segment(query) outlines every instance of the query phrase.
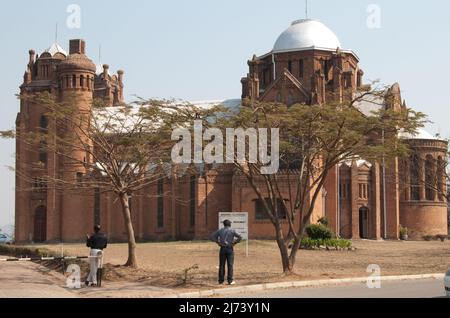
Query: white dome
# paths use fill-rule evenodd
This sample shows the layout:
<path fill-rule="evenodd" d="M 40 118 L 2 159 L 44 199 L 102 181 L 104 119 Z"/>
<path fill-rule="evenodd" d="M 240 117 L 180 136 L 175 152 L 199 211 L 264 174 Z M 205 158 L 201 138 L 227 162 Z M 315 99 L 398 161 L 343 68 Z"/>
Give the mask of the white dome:
<path fill-rule="evenodd" d="M 326 26 L 322 23 L 318 21 L 308 19 L 304 19 L 293 22 L 291 26 L 278 37 L 273 50 L 275 53 L 288 51 L 310 49 L 337 50 L 337 48 L 342 48 L 340 42 L 336 35 Z"/>

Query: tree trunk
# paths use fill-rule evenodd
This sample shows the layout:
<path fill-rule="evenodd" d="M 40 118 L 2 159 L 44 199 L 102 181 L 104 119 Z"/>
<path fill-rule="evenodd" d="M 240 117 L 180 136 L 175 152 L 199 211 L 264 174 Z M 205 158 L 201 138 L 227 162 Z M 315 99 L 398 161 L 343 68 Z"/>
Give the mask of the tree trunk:
<path fill-rule="evenodd" d="M 296 258 L 297 253 L 300 248 L 301 241 L 301 237 L 299 237 L 294 240 L 294 241 L 291 252 L 289 258 L 290 263 L 292 266 L 293 267 L 295 266 Z"/>
<path fill-rule="evenodd" d="M 279 223 L 275 225 L 276 229 L 276 238 L 277 244 L 279 248 L 282 262 L 283 273 L 287 275 L 293 274 L 293 264 L 290 259 L 288 250 L 288 246 L 285 244 L 281 226 Z"/>
<path fill-rule="evenodd" d="M 127 236 L 128 242 L 128 260 L 124 266 L 135 268 L 139 267 L 138 266 L 136 255 L 136 244 L 134 231 L 132 222 L 131 218 L 131 214 L 129 204 L 129 196 L 125 193 L 119 195 L 122 206 L 122 209 Z"/>

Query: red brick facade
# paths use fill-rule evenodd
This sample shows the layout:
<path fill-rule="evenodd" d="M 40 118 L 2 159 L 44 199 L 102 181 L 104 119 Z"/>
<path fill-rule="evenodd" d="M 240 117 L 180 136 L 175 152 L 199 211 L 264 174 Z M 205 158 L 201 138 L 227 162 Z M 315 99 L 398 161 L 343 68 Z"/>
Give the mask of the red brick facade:
<path fill-rule="evenodd" d="M 447 208 L 444 198 L 421 186 L 411 186 L 409 162 L 390 161 L 383 170 L 382 164 L 361 160 L 342 164 L 330 173 L 310 222 L 315 222 L 322 216 L 328 217 L 332 229 L 342 237 L 378 239 L 385 237 L 398 240 L 400 225 L 408 227 L 413 237 L 420 238 L 424 235 L 447 234 Z M 274 238 L 273 226 L 267 221 L 256 216 L 255 194 L 244 178 L 229 171 L 218 172 L 210 170 L 193 177 L 188 175 L 165 180 L 162 184 L 155 184 L 135 194 L 132 199 L 132 219 L 138 240 L 179 240 L 202 239 L 218 228 L 218 212 L 249 212 L 250 238 Z M 67 171 L 64 160 L 48 152 L 44 169 L 35 165 L 40 159 L 40 149 L 29 149 L 19 136 L 17 140 L 16 211 L 16 238 L 18 242 L 73 242 L 83 240 L 95 223 L 100 222 L 112 240 L 120 241 L 126 238 L 120 205 L 112 193 L 96 195 L 94 190 L 84 195 L 40 187 L 39 178 L 45 175 L 75 179 L 78 166 L 65 175 L 60 171 Z M 320 104 L 348 99 L 362 83 L 363 71 L 359 69 L 357 56 L 352 51 L 322 50 L 317 48 L 267 54 L 249 61 L 249 73 L 242 81 L 242 98 L 264 101 L 277 101 L 287 103 Z M 123 71 L 111 76 L 107 64 L 99 71 L 84 53 L 84 41 L 75 40 L 70 43 L 70 55 L 63 52 L 44 52 L 39 58 L 32 50 L 21 90 L 21 96 L 41 91 L 48 91 L 63 100 L 68 92 L 76 94 L 79 107 L 90 107 L 94 98 L 103 98 L 110 105 L 120 104 L 123 99 Z M 424 174 L 426 160 L 445 160 L 447 143 L 436 139 L 410 139 L 411 145 L 421 159 L 419 170 Z M 43 110 L 41 106 L 22 101 L 16 123 L 18 131 L 28 132 L 42 126 Z M 394 85 L 390 92 L 397 98 L 387 107 L 403 107 L 398 85 Z M 162 198 L 156 198 L 161 191 L 166 195 Z"/>

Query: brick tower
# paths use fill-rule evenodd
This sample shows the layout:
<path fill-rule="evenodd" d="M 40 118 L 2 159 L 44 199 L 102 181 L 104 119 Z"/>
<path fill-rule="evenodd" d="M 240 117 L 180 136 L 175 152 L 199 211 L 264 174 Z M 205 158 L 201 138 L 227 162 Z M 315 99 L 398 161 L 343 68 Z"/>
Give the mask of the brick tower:
<path fill-rule="evenodd" d="M 58 101 L 75 108 L 78 116 L 86 116 L 82 122 L 86 124 L 94 99 L 102 99 L 105 106 L 115 106 L 123 103 L 123 70 L 111 76 L 108 65 L 97 66 L 86 56 L 84 40 L 76 39 L 69 42 L 69 54 L 59 45 L 55 43 L 39 56 L 34 50 L 29 50 L 29 59 L 23 83 L 20 87 L 21 105 L 16 121 L 17 138 L 16 145 L 16 210 L 15 231 L 17 242 L 41 242 L 78 241 L 84 238 L 84 233 L 89 232 L 94 222 L 93 214 L 94 196 L 82 194 L 77 190 L 73 191 L 50 186 L 46 180 L 62 180 L 72 185 L 86 175 L 86 167 L 83 163 L 91 160 L 84 150 L 72 150 L 68 157 L 57 155 L 53 150 L 55 141 L 48 138 L 37 147 L 30 146 L 23 136 L 31 132 L 44 131 L 53 127 L 54 123 L 45 114 L 49 111 L 42 105 L 36 104 L 30 97 L 37 93 L 48 92 Z M 68 123 L 60 133 L 66 135 L 77 131 Z"/>

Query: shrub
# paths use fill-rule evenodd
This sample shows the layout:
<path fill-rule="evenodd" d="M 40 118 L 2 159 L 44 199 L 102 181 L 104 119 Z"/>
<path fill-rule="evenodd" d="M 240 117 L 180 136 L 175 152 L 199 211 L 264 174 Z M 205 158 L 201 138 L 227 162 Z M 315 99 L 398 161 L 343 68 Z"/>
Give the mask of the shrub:
<path fill-rule="evenodd" d="M 425 235 L 427 236 L 423 236 L 423 239 L 426 241 L 432 241 L 433 240 L 433 236 L 429 235 Z"/>
<path fill-rule="evenodd" d="M 305 249 L 312 249 L 321 247 L 321 246 L 329 248 L 333 248 L 350 249 L 352 246 L 352 242 L 348 240 L 340 239 L 314 239 L 310 238 L 306 237 L 308 238 L 303 238 L 301 242 L 300 248 Z"/>
<path fill-rule="evenodd" d="M 318 224 L 320 224 L 326 227 L 330 226 L 329 225 L 329 222 L 327 217 L 323 217 L 318 220 Z"/>
<path fill-rule="evenodd" d="M 400 235 L 408 235 L 409 231 L 407 227 L 404 227 L 400 225 Z"/>
<path fill-rule="evenodd" d="M 436 235 L 435 238 L 437 240 L 441 240 L 439 241 L 445 242 L 448 238 L 448 236 L 446 235 L 440 234 L 442 235 Z"/>
<path fill-rule="evenodd" d="M 317 224 L 313 225 L 309 225 L 306 229 L 306 232 L 309 238 L 316 240 L 323 239 L 321 240 L 331 239 L 335 236 L 334 235 L 332 231 L 328 228 L 322 224 Z"/>

